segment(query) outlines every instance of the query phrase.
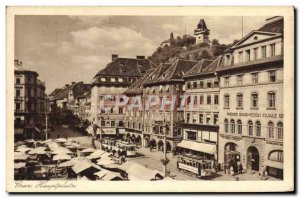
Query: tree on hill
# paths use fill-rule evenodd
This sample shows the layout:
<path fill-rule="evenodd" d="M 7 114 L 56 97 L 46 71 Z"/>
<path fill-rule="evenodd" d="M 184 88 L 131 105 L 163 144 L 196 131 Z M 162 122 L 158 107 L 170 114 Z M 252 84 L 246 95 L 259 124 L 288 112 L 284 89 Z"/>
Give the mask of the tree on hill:
<path fill-rule="evenodd" d="M 148 59 L 155 63 L 159 64 L 167 61 L 176 57 L 183 57 L 189 60 L 196 60 L 198 61 L 204 58 L 207 59 L 213 59 L 225 53 L 224 52 L 224 51 L 234 45 L 238 40 L 234 40 L 232 44 L 220 44 L 220 43 L 217 39 L 213 39 L 211 43 L 212 44 L 203 43 L 195 45 L 195 37 L 188 35 L 181 36 L 183 37 L 178 36 L 174 41 L 171 46 L 159 47 L 157 49 Z"/>

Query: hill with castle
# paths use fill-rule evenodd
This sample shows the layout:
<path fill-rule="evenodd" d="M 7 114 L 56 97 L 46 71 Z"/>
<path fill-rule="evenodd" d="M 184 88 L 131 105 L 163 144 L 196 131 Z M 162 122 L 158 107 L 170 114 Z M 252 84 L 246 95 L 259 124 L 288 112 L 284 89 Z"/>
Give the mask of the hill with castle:
<path fill-rule="evenodd" d="M 238 41 L 233 41 L 233 43 L 228 45 L 224 44 L 220 44 L 217 39 L 209 40 L 210 31 L 207 27 L 204 19 L 201 19 L 198 24 L 195 30 L 193 36 L 185 34 L 185 35 L 174 38 L 174 34 L 170 32 L 170 38 L 162 42 L 161 44 L 152 55 L 147 58 L 157 64 L 168 62 L 173 62 L 176 58 L 180 58 L 190 60 L 194 60 L 198 61 L 202 59 L 214 59 L 220 55 L 224 53 L 224 51 L 230 47 Z"/>

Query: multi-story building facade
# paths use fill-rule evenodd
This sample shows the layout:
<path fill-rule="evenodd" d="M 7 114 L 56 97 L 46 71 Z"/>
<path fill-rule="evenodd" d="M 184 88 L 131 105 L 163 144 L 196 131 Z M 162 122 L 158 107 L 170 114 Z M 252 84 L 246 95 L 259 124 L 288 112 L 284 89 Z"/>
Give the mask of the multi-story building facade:
<path fill-rule="evenodd" d="M 15 60 L 15 66 L 14 71 L 15 81 L 14 85 L 15 91 L 14 101 L 15 101 L 14 115 L 15 127 L 15 140 L 31 138 L 38 139 L 43 137 L 42 133 L 43 125 L 45 121 L 44 114 L 47 106 L 45 91 L 45 83 L 44 83 L 38 79 L 38 73 L 34 71 L 29 70 L 22 66 L 22 62 Z"/>
<path fill-rule="evenodd" d="M 124 123 L 125 113 L 124 108 L 115 109 L 113 104 L 116 100 L 116 96 L 123 94 L 126 90 L 131 85 L 146 73 L 146 71 L 155 67 L 152 63 L 143 56 L 137 56 L 136 59 L 132 58 L 119 58 L 117 54 L 112 54 L 112 62 L 110 63 L 103 69 L 98 72 L 93 79 L 91 87 L 91 121 L 100 128 L 100 124 L 102 128 L 102 134 L 105 135 L 118 136 L 124 134 L 125 130 L 124 127 Z M 108 104 L 109 108 L 107 108 L 100 110 L 100 102 L 106 98 L 108 94 L 113 97 L 107 99 L 112 103 Z M 98 129 L 96 133 L 101 133 Z"/>
<path fill-rule="evenodd" d="M 148 110 L 145 110 L 144 118 L 145 132 L 144 137 L 145 145 L 150 145 L 159 149 L 159 150 L 163 149 L 164 143 L 163 144 L 164 132 L 166 135 L 166 145 L 167 151 L 173 150 L 175 145 L 182 140 L 182 132 L 179 123 L 183 121 L 183 109 L 180 109 L 181 97 L 184 92 L 183 88 L 184 84 L 183 75 L 198 63 L 197 61 L 192 61 L 180 59 L 176 59 L 171 65 L 167 64 L 163 64 L 155 71 L 151 74 L 149 79 L 144 85 L 144 98 L 148 98 L 152 95 L 158 96 L 160 101 L 158 107 L 153 107 Z M 161 108 L 162 100 L 165 96 L 166 101 L 172 101 L 172 97 L 174 97 L 176 102 L 172 111 L 171 105 L 166 105 L 163 110 Z"/>
<path fill-rule="evenodd" d="M 78 100 L 77 98 L 90 90 L 90 84 L 87 84 L 81 81 L 82 82 L 72 82 L 71 84 L 67 84 L 61 89 L 55 89 L 51 94 L 50 102 L 51 108 L 51 121 L 55 121 L 53 122 L 59 121 L 66 122 L 66 117 L 70 116 L 71 114 L 74 116 L 79 116 L 79 107 Z"/>
<path fill-rule="evenodd" d="M 124 93 L 128 98 L 128 104 L 125 108 L 125 116 L 124 120 L 125 130 L 125 134 L 124 139 L 128 141 L 129 140 L 139 146 L 143 146 L 147 147 L 149 145 L 145 145 L 145 136 L 144 138 L 145 130 L 144 120 L 145 108 L 145 104 L 143 94 L 143 86 L 144 84 L 154 71 L 158 69 L 159 68 L 153 69 L 155 68 L 147 70 L 144 76 L 140 78 L 127 89 Z M 140 106 L 134 105 L 132 105 L 139 101 L 140 100 L 141 104 Z"/>
<path fill-rule="evenodd" d="M 77 97 L 78 112 L 78 116 L 81 121 L 86 121 L 90 122 L 90 118 L 91 100 L 91 91 L 88 91 L 83 94 Z"/>
<path fill-rule="evenodd" d="M 203 59 L 194 67 L 184 75 L 185 85 L 185 94 L 188 99 L 187 105 L 185 106 L 184 113 L 184 123 L 181 124 L 183 131 L 183 141 L 177 145 L 180 153 L 188 153 L 206 159 L 217 159 L 217 154 L 218 132 L 219 127 L 218 123 L 219 105 L 219 80 L 215 73 L 216 69 L 222 64 L 222 58 L 221 56 L 213 61 Z"/>
<path fill-rule="evenodd" d="M 220 102 L 219 121 L 220 125 L 219 136 L 219 162 L 240 161 L 246 170 L 260 171 L 265 167 L 270 175 L 283 178 L 283 75 L 283 17 L 275 17 L 268 20 L 265 25 L 259 29 L 251 32 L 234 45 L 229 52 L 224 55 L 224 65 L 216 71 L 220 79 Z"/>

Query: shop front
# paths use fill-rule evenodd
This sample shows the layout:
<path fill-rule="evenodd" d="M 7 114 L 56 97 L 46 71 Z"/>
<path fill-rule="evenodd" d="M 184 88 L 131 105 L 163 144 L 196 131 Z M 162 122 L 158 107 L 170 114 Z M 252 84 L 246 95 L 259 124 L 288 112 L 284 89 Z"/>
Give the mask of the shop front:
<path fill-rule="evenodd" d="M 269 155 L 268 160 L 264 162 L 264 166 L 265 166 L 269 176 L 271 176 L 279 179 L 283 179 L 283 151 L 275 150 L 276 151 L 272 151 Z"/>

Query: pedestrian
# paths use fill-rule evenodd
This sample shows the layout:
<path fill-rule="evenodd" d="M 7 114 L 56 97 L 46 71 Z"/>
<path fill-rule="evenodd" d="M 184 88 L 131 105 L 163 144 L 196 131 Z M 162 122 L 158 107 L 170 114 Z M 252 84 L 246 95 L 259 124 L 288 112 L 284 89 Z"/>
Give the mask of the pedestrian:
<path fill-rule="evenodd" d="M 198 169 L 198 176 L 202 177 L 201 176 L 201 164 L 199 164 Z"/>
<path fill-rule="evenodd" d="M 243 166 L 241 162 L 239 165 L 239 174 L 242 174 L 243 172 Z"/>
<path fill-rule="evenodd" d="M 238 174 L 238 167 L 236 163 L 233 164 L 234 173 L 235 175 Z"/>
<path fill-rule="evenodd" d="M 224 174 L 226 175 L 227 168 L 227 164 L 225 163 L 223 164 Z"/>
<path fill-rule="evenodd" d="M 265 173 L 266 171 L 264 167 L 262 165 L 262 169 L 261 180 L 265 180 Z"/>
<path fill-rule="evenodd" d="M 232 165 L 230 168 L 230 172 L 233 177 L 234 175 L 234 169 Z"/>

